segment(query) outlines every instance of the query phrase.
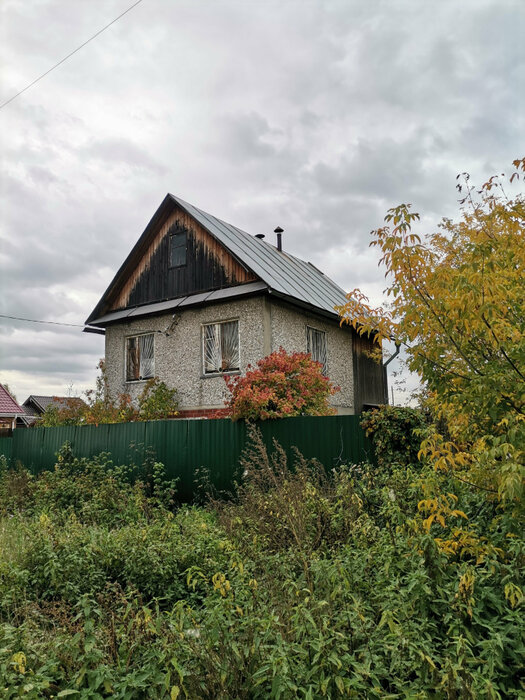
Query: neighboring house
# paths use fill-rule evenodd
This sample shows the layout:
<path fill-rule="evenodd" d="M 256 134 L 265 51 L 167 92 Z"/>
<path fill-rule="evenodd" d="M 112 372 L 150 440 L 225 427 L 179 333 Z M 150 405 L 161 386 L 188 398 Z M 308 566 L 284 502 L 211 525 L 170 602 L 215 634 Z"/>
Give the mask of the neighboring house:
<path fill-rule="evenodd" d="M 6 389 L 0 383 L 0 436 L 10 435 L 12 430 L 16 427 L 17 418 L 25 413 L 24 411 Z"/>
<path fill-rule="evenodd" d="M 50 396 L 30 395 L 22 405 L 24 411 L 24 415 L 17 417 L 17 427 L 29 427 L 34 424 L 37 419 L 42 416 L 45 411 L 50 404 L 57 405 L 61 407 L 66 407 L 72 403 L 78 403 L 85 404 L 82 398 L 74 397 L 64 397 Z"/>
<path fill-rule="evenodd" d="M 280 229 L 274 246 L 259 235 L 253 236 L 173 196 L 168 194 L 86 322 L 86 331 L 105 333 L 106 369 L 111 393 L 129 392 L 135 400 L 147 379 L 155 376 L 177 390 L 182 416 L 204 416 L 223 406 L 226 395 L 224 375 L 244 373 L 248 366 L 282 346 L 288 351 L 310 352 L 313 358 L 322 363 L 325 372 L 341 389 L 331 400 L 339 413 L 358 413 L 366 405 L 386 403 L 386 373 L 382 365 L 370 360 L 371 339 L 359 336 L 349 325 L 341 327 L 334 306 L 345 303 L 345 292 L 313 265 L 282 250 Z"/>

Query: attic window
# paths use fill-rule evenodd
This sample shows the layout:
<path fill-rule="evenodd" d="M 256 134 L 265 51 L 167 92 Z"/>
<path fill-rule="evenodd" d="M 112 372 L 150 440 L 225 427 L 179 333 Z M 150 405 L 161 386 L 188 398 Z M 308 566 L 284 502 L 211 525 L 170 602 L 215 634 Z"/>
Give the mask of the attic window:
<path fill-rule="evenodd" d="M 225 322 L 205 325 L 203 328 L 203 347 L 204 373 L 208 374 L 226 372 L 238 370 L 240 366 L 239 347 L 239 325 L 237 320 Z"/>
<path fill-rule="evenodd" d="M 322 371 L 325 376 L 327 375 L 327 350 L 326 333 L 308 326 L 306 327 L 307 339 L 307 352 L 310 353 L 312 360 L 319 362 L 322 366 Z"/>
<path fill-rule="evenodd" d="M 187 241 L 187 233 L 184 231 L 180 232 L 174 233 L 170 235 L 170 268 L 180 267 L 186 265 Z"/>
<path fill-rule="evenodd" d="M 154 334 L 150 333 L 126 338 L 126 381 L 137 381 L 152 378 L 155 372 L 154 353 Z"/>

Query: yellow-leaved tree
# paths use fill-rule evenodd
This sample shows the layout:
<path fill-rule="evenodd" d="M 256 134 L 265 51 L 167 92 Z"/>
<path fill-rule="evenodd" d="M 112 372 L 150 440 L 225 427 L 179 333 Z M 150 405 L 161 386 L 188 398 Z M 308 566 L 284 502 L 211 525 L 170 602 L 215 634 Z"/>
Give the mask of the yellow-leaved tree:
<path fill-rule="evenodd" d="M 508 198 L 504 187 L 505 175 L 493 177 L 477 191 L 470 183 L 466 173 L 459 185 L 461 213 L 459 221 L 443 220 L 438 232 L 422 237 L 412 230 L 420 215 L 411 212 L 409 204 L 390 209 L 385 219 L 387 226 L 374 231 L 372 245 L 378 246 L 382 254 L 380 262 L 386 269 L 388 305 L 373 309 L 358 289 L 350 293 L 346 304 L 338 308 L 343 323 L 352 324 L 359 333 L 375 332 L 377 343 L 393 338 L 406 348 L 409 368 L 420 376 L 428 389 L 430 406 L 443 429 L 435 432 L 422 443 L 422 454 L 430 458 L 438 469 L 454 470 L 455 474 L 498 498 L 502 504 L 518 504 L 523 493 L 525 430 L 525 202 L 522 194 Z M 513 162 L 514 169 L 509 181 L 518 181 L 525 176 L 525 158 Z"/>

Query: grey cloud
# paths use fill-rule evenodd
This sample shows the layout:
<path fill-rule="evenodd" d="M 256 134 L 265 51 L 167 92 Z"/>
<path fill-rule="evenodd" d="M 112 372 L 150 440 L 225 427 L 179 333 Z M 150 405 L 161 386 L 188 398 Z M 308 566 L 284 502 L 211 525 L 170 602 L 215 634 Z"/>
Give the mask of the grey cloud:
<path fill-rule="evenodd" d="M 164 175 L 168 172 L 168 168 L 160 163 L 149 154 L 145 149 L 141 148 L 128 139 L 120 138 L 108 138 L 104 139 L 98 139 L 81 148 L 81 154 L 100 161 L 109 166 L 120 165 L 125 165 L 132 169 L 147 170 L 158 175 Z"/>
<path fill-rule="evenodd" d="M 0 277 L 2 307 L 26 316 L 81 322 L 91 310 L 168 190 L 251 232 L 271 233 L 277 224 L 283 225 L 285 249 L 313 262 L 347 288 L 362 284 L 377 291 L 384 280 L 368 247 L 370 230 L 379 226 L 388 207 L 409 200 L 425 217 L 425 226 L 456 212 L 455 174 L 468 169 L 483 178 L 507 168 L 523 138 L 525 65 L 522 40 L 525 5 L 484 0 L 472 5 L 413 1 L 365 3 L 359 0 L 248 3 L 226 0 L 221 4 L 148 0 L 2 111 L 2 193 Z M 12 0 L 0 9 L 9 29 L 0 47 L 8 87 L 32 79 L 122 11 L 120 0 L 105 2 L 103 17 L 80 4 L 46 0 L 35 3 Z M 28 327 L 22 336 L 0 323 L 3 354 L 0 371 L 24 372 L 33 383 L 65 382 L 62 370 L 71 371 L 71 381 L 92 377 L 103 341 L 81 334 L 44 333 Z"/>
<path fill-rule="evenodd" d="M 74 329 L 57 326 L 53 327 L 19 322 L 0 318 L 0 336 L 4 340 L 9 340 L 10 358 L 3 358 L 4 362 L 9 359 L 9 371 L 35 372 L 42 374 L 56 374 L 73 380 L 85 370 L 89 373 L 96 365 L 92 358 L 92 354 L 103 353 L 103 337 L 84 334 L 80 328 Z M 9 325 L 9 335 L 3 332 L 6 325 Z"/>
<path fill-rule="evenodd" d="M 322 162 L 315 165 L 312 171 L 313 181 L 321 196 L 332 198 L 358 196 L 364 198 L 365 202 L 373 206 L 378 203 L 388 207 L 404 202 L 415 202 L 429 208 L 429 212 L 439 217 L 450 200 L 451 187 L 449 193 L 441 187 L 442 181 L 451 183 L 457 173 L 439 163 L 444 151 L 442 138 L 425 129 L 421 129 L 399 142 L 387 137 L 373 142 L 362 140 L 336 163 L 327 164 Z"/>
<path fill-rule="evenodd" d="M 46 187 L 53 184 L 60 182 L 59 178 L 52 172 L 48 169 L 40 166 L 32 166 L 28 168 L 28 174 L 35 186 L 42 186 Z"/>
<path fill-rule="evenodd" d="M 244 115 L 224 116 L 218 120 L 218 142 L 215 147 L 234 162 L 239 162 L 244 164 L 254 161 L 266 160 L 278 156 L 278 148 L 271 143 L 271 139 L 279 135 L 279 131 L 269 125 L 268 121 L 259 114 L 252 112 Z"/>

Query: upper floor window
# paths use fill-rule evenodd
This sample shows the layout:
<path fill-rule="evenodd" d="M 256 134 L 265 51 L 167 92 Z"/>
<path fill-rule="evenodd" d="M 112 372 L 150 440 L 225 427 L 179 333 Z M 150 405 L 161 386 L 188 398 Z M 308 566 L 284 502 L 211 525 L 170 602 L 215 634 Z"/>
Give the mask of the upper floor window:
<path fill-rule="evenodd" d="M 307 326 L 306 328 L 307 336 L 307 352 L 310 353 L 312 360 L 319 362 L 322 366 L 322 371 L 324 375 L 327 375 L 327 347 L 326 332 Z"/>
<path fill-rule="evenodd" d="M 170 235 L 170 268 L 179 267 L 186 265 L 187 259 L 187 233 L 184 231 L 180 231 Z"/>
<path fill-rule="evenodd" d="M 126 338 L 126 381 L 136 381 L 153 377 L 155 372 L 154 351 L 154 333 L 139 335 Z"/>
<path fill-rule="evenodd" d="M 239 337 L 239 325 L 237 320 L 231 321 L 208 324 L 203 326 L 203 361 L 205 374 L 225 372 L 239 370 L 240 366 Z"/>

